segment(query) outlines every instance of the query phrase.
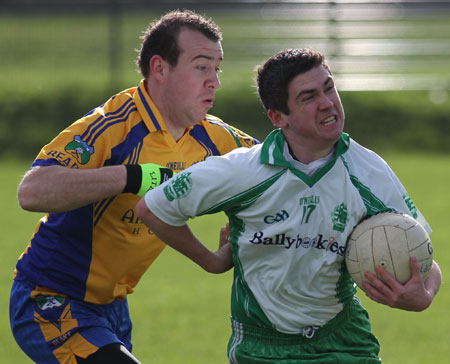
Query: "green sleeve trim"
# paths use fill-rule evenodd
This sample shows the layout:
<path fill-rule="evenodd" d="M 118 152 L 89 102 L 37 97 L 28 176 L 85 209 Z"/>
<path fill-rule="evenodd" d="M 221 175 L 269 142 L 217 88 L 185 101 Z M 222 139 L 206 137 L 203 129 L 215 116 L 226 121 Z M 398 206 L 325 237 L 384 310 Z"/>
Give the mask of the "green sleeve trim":
<path fill-rule="evenodd" d="M 198 214 L 198 216 L 208 214 L 213 214 L 219 212 L 224 211 L 228 214 L 235 214 L 247 208 L 252 205 L 255 201 L 287 171 L 287 169 L 280 170 L 281 171 L 253 187 L 221 202 Z"/>
<path fill-rule="evenodd" d="M 343 156 L 340 157 L 342 161 L 349 174 L 352 183 L 358 191 L 367 210 L 367 214 L 370 216 L 374 215 L 380 212 L 389 211 L 394 211 L 394 209 L 387 207 L 382 200 L 373 193 L 368 186 L 364 185 L 357 177 L 351 174 L 349 170 L 348 165 Z"/>

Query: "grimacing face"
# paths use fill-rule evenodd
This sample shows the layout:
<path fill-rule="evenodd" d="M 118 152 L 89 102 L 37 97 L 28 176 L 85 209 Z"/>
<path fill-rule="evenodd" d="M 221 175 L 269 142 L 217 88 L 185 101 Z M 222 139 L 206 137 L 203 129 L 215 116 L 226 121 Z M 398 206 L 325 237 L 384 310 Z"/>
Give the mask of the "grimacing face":
<path fill-rule="evenodd" d="M 288 142 L 299 143 L 308 148 L 309 151 L 331 150 L 343 131 L 345 115 L 339 95 L 335 86 L 333 77 L 323 65 L 319 65 L 304 73 L 298 75 L 289 83 L 288 90 L 288 106 L 290 113 L 287 115 L 281 113 L 275 125 L 282 128 Z"/>

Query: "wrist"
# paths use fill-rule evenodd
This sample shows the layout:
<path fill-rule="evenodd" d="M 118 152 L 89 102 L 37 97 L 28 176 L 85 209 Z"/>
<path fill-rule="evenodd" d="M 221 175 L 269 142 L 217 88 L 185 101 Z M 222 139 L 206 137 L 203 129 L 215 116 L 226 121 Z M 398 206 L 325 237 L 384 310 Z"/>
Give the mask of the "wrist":
<path fill-rule="evenodd" d="M 142 169 L 140 165 L 138 164 L 127 164 L 126 166 L 125 164 L 127 176 L 126 177 L 126 184 L 122 192 L 123 193 L 131 193 L 136 194 L 138 193 L 142 183 Z"/>
<path fill-rule="evenodd" d="M 136 194 L 140 197 L 144 196 L 146 192 L 158 186 L 173 176 L 174 172 L 170 169 L 153 163 L 147 163 L 143 164 L 129 164 L 125 165 L 127 175 L 126 180 L 126 184 L 122 192 L 123 193 L 131 193 Z"/>
<path fill-rule="evenodd" d="M 151 163 L 141 164 L 142 174 L 142 182 L 140 187 L 137 193 L 138 196 L 142 197 L 150 190 L 158 186 L 173 176 L 174 172 L 170 169 L 156 164 Z"/>

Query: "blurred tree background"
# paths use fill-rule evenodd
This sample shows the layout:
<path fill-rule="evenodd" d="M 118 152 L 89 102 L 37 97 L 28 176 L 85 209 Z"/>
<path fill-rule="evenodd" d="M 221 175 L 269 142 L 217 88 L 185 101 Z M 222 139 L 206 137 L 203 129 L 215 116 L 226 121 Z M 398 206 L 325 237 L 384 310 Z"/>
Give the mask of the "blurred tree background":
<path fill-rule="evenodd" d="M 223 31 L 223 46 L 225 54 L 221 76 L 222 88 L 218 91 L 214 108 L 209 112 L 263 140 L 272 127 L 257 97 L 254 82 L 254 67 L 281 49 L 292 47 L 309 47 L 318 49 L 326 54 L 337 81 L 347 116 L 346 131 L 363 144 L 371 148 L 394 150 L 415 150 L 450 154 L 450 1 L 403 1 L 399 0 L 381 1 L 350 0 L 344 1 L 251 1 L 223 1 L 65 0 L 3 0 L 0 7 L 0 157 L 16 157 L 32 159 L 43 145 L 64 128 L 115 93 L 138 84 L 141 78 L 134 63 L 140 43 L 140 36 L 149 23 L 168 10 L 187 8 L 213 18 Z"/>

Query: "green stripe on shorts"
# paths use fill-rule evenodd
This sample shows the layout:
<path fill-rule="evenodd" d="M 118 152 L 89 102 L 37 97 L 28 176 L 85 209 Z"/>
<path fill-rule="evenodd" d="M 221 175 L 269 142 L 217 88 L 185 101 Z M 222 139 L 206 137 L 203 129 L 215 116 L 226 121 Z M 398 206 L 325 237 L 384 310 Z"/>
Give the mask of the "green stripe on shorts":
<path fill-rule="evenodd" d="M 305 327 L 302 334 L 285 334 L 277 331 L 247 326 L 232 319 L 232 334 L 228 346 L 229 363 L 234 364 L 266 364 L 270 363 L 299 364 L 380 364 L 382 360 L 378 357 L 379 349 L 378 341 L 371 331 L 371 326 L 366 311 L 355 298 L 346 304 L 343 310 L 332 320 L 323 327 Z"/>

